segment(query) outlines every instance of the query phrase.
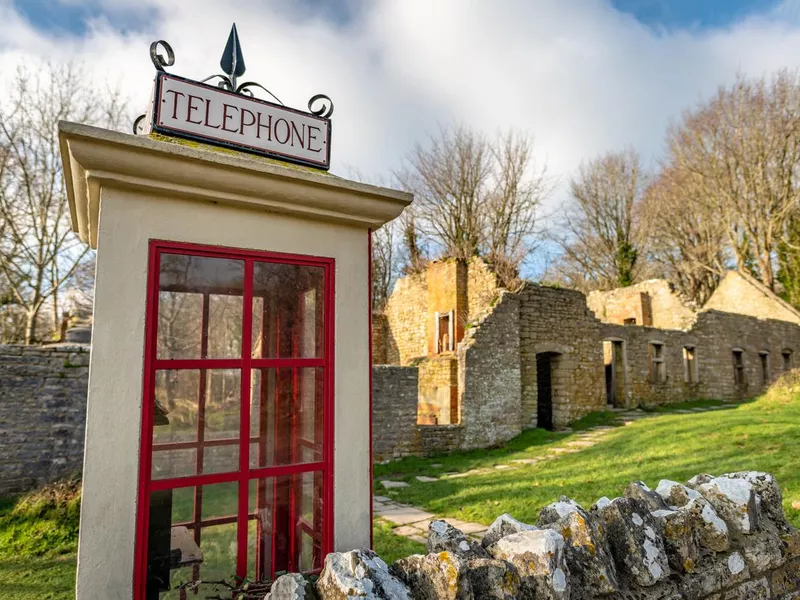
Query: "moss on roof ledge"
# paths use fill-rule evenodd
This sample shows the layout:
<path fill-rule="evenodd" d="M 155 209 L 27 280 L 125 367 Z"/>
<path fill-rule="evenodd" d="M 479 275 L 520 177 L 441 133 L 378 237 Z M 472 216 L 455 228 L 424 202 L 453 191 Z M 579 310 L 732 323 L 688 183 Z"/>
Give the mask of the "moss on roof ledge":
<path fill-rule="evenodd" d="M 242 157 L 242 156 L 268 164 L 291 169 L 302 172 L 312 173 L 319 175 L 340 179 L 341 178 L 324 170 L 297 164 L 248 152 L 225 147 L 217 146 L 197 141 L 177 137 L 173 137 L 153 132 L 146 135 L 151 139 L 155 141 L 169 143 L 199 150 L 224 154 L 232 156 Z"/>

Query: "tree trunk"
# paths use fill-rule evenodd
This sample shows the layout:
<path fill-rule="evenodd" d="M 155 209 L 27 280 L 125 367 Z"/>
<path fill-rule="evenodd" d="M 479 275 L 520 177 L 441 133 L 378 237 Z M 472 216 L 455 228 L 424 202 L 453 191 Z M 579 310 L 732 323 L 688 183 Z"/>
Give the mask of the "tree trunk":
<path fill-rule="evenodd" d="M 26 314 L 25 341 L 25 345 L 30 345 L 35 342 L 35 335 L 40 307 L 36 307 L 27 311 Z"/>

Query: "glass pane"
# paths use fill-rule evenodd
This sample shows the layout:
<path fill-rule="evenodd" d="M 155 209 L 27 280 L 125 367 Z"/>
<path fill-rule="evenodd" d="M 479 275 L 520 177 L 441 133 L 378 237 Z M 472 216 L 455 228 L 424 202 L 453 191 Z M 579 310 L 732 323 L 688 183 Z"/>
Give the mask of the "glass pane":
<path fill-rule="evenodd" d="M 253 370 L 251 384 L 251 404 L 250 408 L 251 438 L 257 438 L 251 445 L 250 464 L 252 468 L 322 461 L 323 439 L 323 368 L 281 368 Z"/>
<path fill-rule="evenodd" d="M 295 475 L 251 480 L 249 501 L 251 522 L 249 526 L 248 553 L 249 577 L 262 580 L 271 578 L 274 573 L 281 571 L 307 572 L 321 569 L 322 557 L 322 472 L 316 471 Z"/>
<path fill-rule="evenodd" d="M 238 370 L 162 370 L 156 371 L 154 412 L 152 478 L 159 479 L 188 476 L 203 473 L 217 473 L 237 470 L 239 457 L 239 426 L 241 406 L 241 376 Z M 216 442 L 212 447 L 207 444 L 211 441 Z"/>
<path fill-rule="evenodd" d="M 235 581 L 237 537 L 236 513 L 238 501 L 238 483 L 227 483 L 151 492 L 148 547 L 147 598 L 176 599 L 183 597 L 180 590 L 196 589 L 197 593 L 191 592 L 189 597 L 207 599 L 221 596 L 225 589 L 207 584 L 195 585 L 199 581 Z M 202 524 L 208 519 L 217 519 L 215 524 Z"/>
<path fill-rule="evenodd" d="M 244 262 L 233 260 L 162 253 L 160 261 L 157 354 L 159 359 L 240 358 L 241 346 Z"/>
<path fill-rule="evenodd" d="M 323 353 L 323 304 L 324 268 L 318 267 L 256 262 L 254 268 L 252 356 L 256 358 L 294 357 L 301 358 L 321 357 Z"/>

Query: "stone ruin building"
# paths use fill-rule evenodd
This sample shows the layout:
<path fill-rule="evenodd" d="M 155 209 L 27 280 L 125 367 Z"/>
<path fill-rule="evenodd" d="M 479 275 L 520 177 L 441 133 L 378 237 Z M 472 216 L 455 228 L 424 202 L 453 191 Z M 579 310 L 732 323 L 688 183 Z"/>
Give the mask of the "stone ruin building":
<path fill-rule="evenodd" d="M 755 396 L 794 364 L 793 351 L 800 346 L 800 312 L 749 276 L 731 270 L 705 305 L 698 310 L 686 305 L 666 280 L 651 280 L 613 291 L 584 294 L 573 290 L 526 283 L 515 293 L 501 288 L 487 265 L 477 257 L 469 261 L 445 260 L 430 263 L 426 271 L 399 279 L 382 313 L 373 315 L 373 443 L 376 460 L 498 445 L 531 427 L 562 428 L 583 415 L 610 407 L 629 408 L 707 398 L 732 401 Z"/>

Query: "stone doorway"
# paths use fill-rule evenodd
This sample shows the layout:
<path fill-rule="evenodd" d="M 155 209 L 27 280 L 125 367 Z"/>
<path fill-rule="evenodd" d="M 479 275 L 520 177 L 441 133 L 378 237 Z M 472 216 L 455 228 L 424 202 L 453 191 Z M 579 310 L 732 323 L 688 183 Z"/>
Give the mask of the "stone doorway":
<path fill-rule="evenodd" d="M 553 430 L 553 379 L 554 371 L 558 366 L 560 354 L 553 352 L 545 352 L 536 354 L 537 378 L 537 426 L 549 430 Z"/>
<path fill-rule="evenodd" d="M 624 340 L 616 339 L 603 340 L 603 349 L 605 372 L 605 384 L 607 403 L 609 407 L 626 407 L 625 363 L 626 363 Z"/>

